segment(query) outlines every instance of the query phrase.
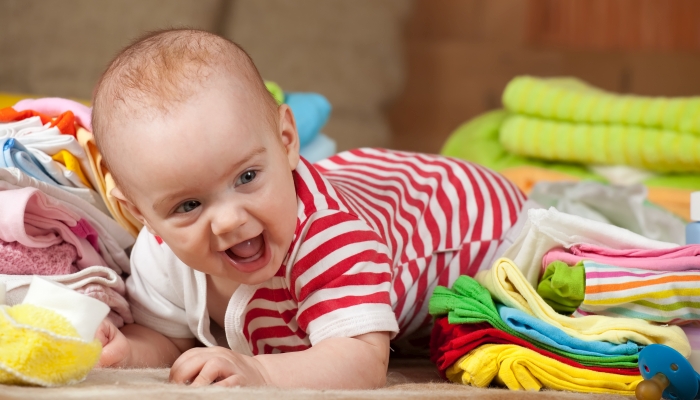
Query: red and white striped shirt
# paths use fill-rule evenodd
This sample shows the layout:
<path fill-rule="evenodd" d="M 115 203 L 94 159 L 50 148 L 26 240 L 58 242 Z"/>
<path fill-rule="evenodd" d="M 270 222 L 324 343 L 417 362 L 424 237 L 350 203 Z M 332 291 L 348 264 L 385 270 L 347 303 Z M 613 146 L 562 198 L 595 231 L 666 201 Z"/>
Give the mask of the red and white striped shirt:
<path fill-rule="evenodd" d="M 505 231 L 514 224 L 525 198 L 517 187 L 499 175 L 483 167 L 463 161 L 439 156 L 375 149 L 361 149 L 342 153 L 313 165 L 302 159 L 294 173 L 298 200 L 297 229 L 287 257 L 275 277 L 259 285 L 240 285 L 230 300 L 225 319 L 225 337 L 231 349 L 248 355 L 303 350 L 329 337 L 349 337 L 380 331 L 400 332 L 399 337 L 405 337 L 429 325 L 431 319 L 427 311 L 428 300 L 436 285 L 450 286 L 461 274 L 473 275 L 491 259 Z M 210 331 L 206 310 L 206 277 L 178 260 L 165 243 L 161 244 L 149 233 L 142 231 L 132 253 L 132 275 L 126 282 L 136 322 L 172 337 L 196 337 L 206 345 L 215 345 L 219 342 Z"/>

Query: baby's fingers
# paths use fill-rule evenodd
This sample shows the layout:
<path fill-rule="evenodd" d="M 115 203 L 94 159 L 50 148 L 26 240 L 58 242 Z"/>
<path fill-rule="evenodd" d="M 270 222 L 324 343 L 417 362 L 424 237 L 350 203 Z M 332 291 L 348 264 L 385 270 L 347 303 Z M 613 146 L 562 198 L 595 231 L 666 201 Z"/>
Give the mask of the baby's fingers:
<path fill-rule="evenodd" d="M 217 382 L 222 381 L 222 382 L 229 378 L 234 377 L 235 372 L 230 362 L 227 361 L 221 358 L 213 358 L 206 362 L 196 377 L 191 384 L 192 387 L 205 386 Z"/>

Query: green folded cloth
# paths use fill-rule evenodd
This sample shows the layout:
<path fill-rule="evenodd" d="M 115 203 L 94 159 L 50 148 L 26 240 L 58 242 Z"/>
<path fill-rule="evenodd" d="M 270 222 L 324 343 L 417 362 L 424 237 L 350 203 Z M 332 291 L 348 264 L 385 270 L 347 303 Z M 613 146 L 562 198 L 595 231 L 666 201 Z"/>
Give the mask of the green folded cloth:
<path fill-rule="evenodd" d="M 559 261 L 553 261 L 547 267 L 538 285 L 537 292 L 544 300 L 548 304 L 557 312 L 569 315 L 573 313 L 579 306 L 583 302 L 585 294 L 585 270 L 582 262 L 570 267 L 566 263 Z"/>
<path fill-rule="evenodd" d="M 503 103 L 506 109 L 515 113 L 546 119 L 572 122 L 577 123 L 627 125 L 690 133 L 700 136 L 700 97 L 671 98 L 616 94 L 593 87 L 580 80 L 573 78 L 539 78 L 527 76 L 515 77 L 508 83 L 503 95 Z"/>
<path fill-rule="evenodd" d="M 441 154 L 474 162 L 498 171 L 521 166 L 531 166 L 545 168 L 550 170 L 568 174 L 579 178 L 606 182 L 605 178 L 590 171 L 583 165 L 563 162 L 544 161 L 520 156 L 509 153 L 499 141 L 499 132 L 502 124 L 510 114 L 503 110 L 494 110 L 473 118 L 456 129 L 448 139 L 442 149 Z M 674 174 L 666 174 L 647 179 L 643 183 L 650 187 L 656 187 L 695 190 L 700 190 L 700 176 L 696 173 L 678 173 Z"/>
<path fill-rule="evenodd" d="M 574 123 L 542 119 L 524 115 L 515 114 L 508 117 L 503 123 L 500 130 L 500 141 L 504 148 L 511 153 L 522 156 L 533 157 L 551 161 L 564 161 L 597 165 L 626 165 L 659 172 L 700 172 L 700 136 L 692 134 L 634 126 Z"/>
<path fill-rule="evenodd" d="M 532 339 L 523 335 L 509 327 L 501 318 L 488 290 L 472 278 L 463 275 L 456 280 L 451 289 L 440 286 L 436 287 L 429 301 L 429 311 L 431 315 L 436 316 L 447 315 L 449 324 L 475 323 L 486 322 L 496 328 L 532 343 Z M 576 361 L 584 365 L 626 368 L 637 368 L 638 355 L 605 356 L 607 357 L 574 354 L 539 342 L 533 344 L 548 351 Z"/>

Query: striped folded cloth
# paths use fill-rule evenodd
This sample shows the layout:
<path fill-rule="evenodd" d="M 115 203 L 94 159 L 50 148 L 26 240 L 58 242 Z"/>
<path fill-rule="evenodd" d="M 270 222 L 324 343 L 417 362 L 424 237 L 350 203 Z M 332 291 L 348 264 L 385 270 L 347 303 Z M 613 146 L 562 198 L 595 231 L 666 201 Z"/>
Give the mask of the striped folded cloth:
<path fill-rule="evenodd" d="M 584 82 L 575 78 L 539 78 L 528 76 L 519 76 L 510 81 L 504 91 L 503 100 L 505 108 L 511 112 L 543 119 L 589 124 L 623 125 L 643 127 L 669 131 L 690 133 L 700 137 L 700 97 L 654 97 L 616 94 L 591 86 Z"/>
<path fill-rule="evenodd" d="M 574 78 L 558 78 L 544 79 L 524 76 L 515 78 L 507 85 L 502 100 L 510 114 L 500 128 L 499 139 L 504 148 L 512 154 L 551 161 L 562 161 L 598 165 L 626 165 L 658 172 L 691 172 L 700 171 L 700 97 L 676 98 L 649 97 L 613 94 L 593 87 Z"/>
<path fill-rule="evenodd" d="M 618 317 L 637 318 L 660 323 L 681 324 L 700 319 L 700 270 L 672 271 L 658 271 L 614 266 L 591 261 L 583 261 L 586 283 L 584 300 L 573 315 L 578 317 L 592 314 Z"/>

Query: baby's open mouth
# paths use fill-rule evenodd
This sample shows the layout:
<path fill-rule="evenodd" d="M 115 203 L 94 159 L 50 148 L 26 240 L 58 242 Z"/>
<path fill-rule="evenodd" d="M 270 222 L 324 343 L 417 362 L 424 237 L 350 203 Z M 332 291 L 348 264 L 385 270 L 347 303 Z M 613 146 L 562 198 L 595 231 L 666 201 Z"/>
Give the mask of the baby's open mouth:
<path fill-rule="evenodd" d="M 240 263 L 245 263 L 254 261 L 258 259 L 263 255 L 265 248 L 265 243 L 262 233 L 260 235 L 237 244 L 224 251 L 233 261 Z"/>

